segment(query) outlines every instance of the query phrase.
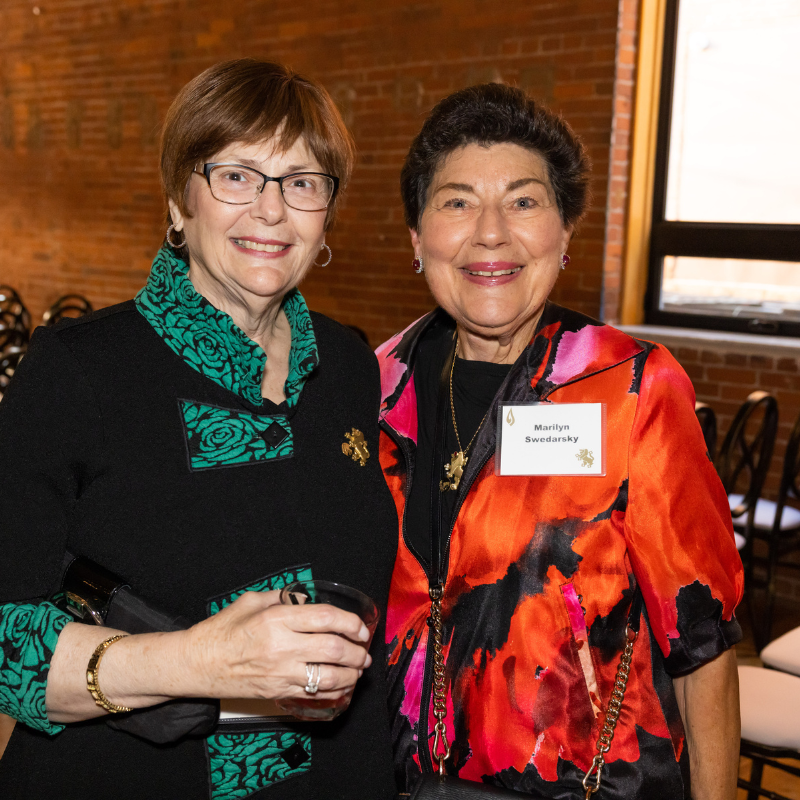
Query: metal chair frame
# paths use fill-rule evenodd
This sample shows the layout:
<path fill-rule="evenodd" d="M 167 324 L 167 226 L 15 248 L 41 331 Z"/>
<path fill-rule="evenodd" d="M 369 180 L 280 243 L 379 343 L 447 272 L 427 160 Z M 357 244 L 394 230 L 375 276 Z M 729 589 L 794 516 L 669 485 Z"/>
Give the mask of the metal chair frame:
<path fill-rule="evenodd" d="M 17 327 L 24 330 L 30 335 L 31 319 L 30 314 L 25 306 L 16 290 L 7 285 L 0 285 L 0 312 L 13 315 L 17 321 Z"/>
<path fill-rule="evenodd" d="M 702 402 L 695 402 L 695 412 L 701 428 L 709 457 L 713 461 L 715 456 L 717 436 L 717 422 L 716 415 L 712 407 Z"/>
<path fill-rule="evenodd" d="M 752 762 L 751 775 L 749 781 L 739 777 L 737 783 L 740 789 L 748 791 L 747 800 L 756 800 L 760 797 L 765 797 L 769 800 L 791 800 L 793 799 L 761 787 L 764 766 L 769 766 L 800 778 L 800 767 L 782 763 L 776 760 L 782 758 L 790 758 L 800 762 L 800 754 L 797 750 L 772 747 L 755 743 L 742 739 L 740 747 L 740 755 L 749 758 Z"/>
<path fill-rule="evenodd" d="M 46 326 L 50 326 L 54 325 L 62 319 L 69 317 L 80 317 L 92 313 L 93 308 L 90 302 L 82 296 L 77 294 L 69 294 L 61 297 L 44 313 L 42 322 Z M 78 312 L 73 315 L 66 312 Z"/>
<path fill-rule="evenodd" d="M 753 534 L 756 505 L 762 490 L 771 463 L 778 422 L 778 407 L 775 398 L 768 393 L 760 390 L 751 393 L 739 409 L 726 435 L 715 461 L 715 465 L 727 494 L 734 494 L 738 480 L 743 474 L 748 476 L 748 484 L 741 503 L 731 511 L 734 522 L 743 519 L 745 542 L 743 556 L 746 572 L 745 581 L 756 643 L 759 651 L 768 641 L 757 618 L 751 591 L 753 587 Z M 762 412 L 760 423 L 753 432 L 751 422 Z"/>
<path fill-rule="evenodd" d="M 800 549 L 800 526 L 786 529 L 781 528 L 783 512 L 789 499 L 800 500 L 800 417 L 798 417 L 791 432 L 784 457 L 782 474 L 772 528 L 768 531 L 752 526 L 748 537 L 753 540 L 760 539 L 767 542 L 768 548 L 767 558 L 757 557 L 750 553 L 751 563 L 766 566 L 766 581 L 756 583 L 766 589 L 766 601 L 764 613 L 763 641 L 764 645 L 770 641 L 772 618 L 776 594 L 776 574 L 778 565 L 800 571 L 800 564 L 781 560 L 785 556 Z"/>

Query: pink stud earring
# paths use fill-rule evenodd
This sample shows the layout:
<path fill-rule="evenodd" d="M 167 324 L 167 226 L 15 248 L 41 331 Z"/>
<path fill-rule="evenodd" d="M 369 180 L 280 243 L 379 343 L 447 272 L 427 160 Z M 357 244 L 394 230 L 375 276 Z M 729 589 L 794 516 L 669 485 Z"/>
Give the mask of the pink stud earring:
<path fill-rule="evenodd" d="M 424 264 L 422 259 L 418 258 L 414 258 L 412 262 L 412 266 L 414 267 L 416 274 L 420 274 L 424 272 Z"/>
<path fill-rule="evenodd" d="M 566 253 L 562 253 L 561 258 L 561 268 L 563 271 L 570 262 L 570 258 Z"/>

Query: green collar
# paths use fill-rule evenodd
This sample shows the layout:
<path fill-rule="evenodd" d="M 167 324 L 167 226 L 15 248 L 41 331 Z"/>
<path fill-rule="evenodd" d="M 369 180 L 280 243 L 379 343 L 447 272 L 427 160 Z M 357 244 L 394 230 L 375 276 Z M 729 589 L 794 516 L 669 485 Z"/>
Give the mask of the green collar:
<path fill-rule="evenodd" d="M 261 384 L 266 355 L 262 348 L 236 326 L 230 316 L 217 309 L 196 291 L 188 277 L 188 264 L 177 256 L 165 245 L 154 258 L 147 284 L 134 299 L 138 309 L 168 346 L 190 366 L 211 380 L 257 407 L 262 406 Z M 291 327 L 291 348 L 289 360 L 289 372 L 284 389 L 287 405 L 290 409 L 296 405 L 306 378 L 317 366 L 319 359 L 311 318 L 303 296 L 295 289 L 285 295 L 282 306 Z"/>

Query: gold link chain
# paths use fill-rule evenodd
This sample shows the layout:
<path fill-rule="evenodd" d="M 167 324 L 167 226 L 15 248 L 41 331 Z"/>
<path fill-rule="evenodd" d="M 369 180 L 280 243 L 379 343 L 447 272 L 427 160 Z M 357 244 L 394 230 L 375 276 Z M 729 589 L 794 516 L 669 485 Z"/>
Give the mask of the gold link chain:
<path fill-rule="evenodd" d="M 602 772 L 605 761 L 604 756 L 610 749 L 623 703 L 632 660 L 633 646 L 639 634 L 628 625 L 626 631 L 626 642 L 618 667 L 602 730 L 596 743 L 597 754 L 581 782 L 585 791 L 585 800 L 589 800 L 601 788 Z M 433 713 L 437 720 L 434 729 L 435 733 L 433 751 L 434 758 L 438 763 L 440 776 L 446 776 L 445 761 L 451 756 L 451 749 L 448 740 L 445 720 L 446 712 L 446 695 L 444 655 L 443 651 L 442 586 L 429 588 L 431 603 L 431 619 L 434 637 Z"/>
<path fill-rule="evenodd" d="M 585 800 L 589 800 L 600 788 L 602 770 L 605 763 L 604 755 L 609 751 L 623 702 L 631 665 L 634 643 L 637 637 L 637 632 L 627 625 L 626 632 L 626 642 L 617 671 L 603 726 L 596 745 L 598 752 L 583 779 L 582 784 L 585 791 Z M 589 783 L 594 774 L 594 784 Z"/>
<path fill-rule="evenodd" d="M 439 776 L 446 776 L 444 761 L 450 757 L 451 751 L 447 737 L 446 724 L 444 720 L 446 713 L 445 667 L 443 649 L 443 626 L 441 602 L 443 594 L 443 590 L 441 586 L 429 588 L 429 593 L 431 600 L 431 617 L 434 634 L 433 711 L 437 721 L 434 727 L 435 734 L 433 750 L 434 758 L 439 763 Z"/>

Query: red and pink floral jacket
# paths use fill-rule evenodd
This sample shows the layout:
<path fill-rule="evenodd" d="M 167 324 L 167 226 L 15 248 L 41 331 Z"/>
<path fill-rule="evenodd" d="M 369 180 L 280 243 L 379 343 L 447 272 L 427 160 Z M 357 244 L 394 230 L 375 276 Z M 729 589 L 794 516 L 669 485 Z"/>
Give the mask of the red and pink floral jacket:
<path fill-rule="evenodd" d="M 456 517 L 443 558 L 443 605 L 447 691 L 447 734 L 453 748 L 447 769 L 462 778 L 556 798 L 583 797 L 580 782 L 592 762 L 625 639 L 625 627 L 635 588 L 640 587 L 645 604 L 623 707 L 603 773 L 600 798 L 690 798 L 689 771 L 684 731 L 671 679 L 710 660 L 738 641 L 742 634 L 733 614 L 743 590 L 742 566 L 734 544 L 728 501 L 707 454 L 695 413 L 693 388 L 683 370 L 663 347 L 638 340 L 580 314 L 548 303 L 534 338 L 513 367 L 488 416 L 495 420 L 497 402 L 606 403 L 606 475 L 602 477 L 497 476 L 494 469 L 495 431 L 491 424 L 481 430 L 458 491 Z M 387 618 L 388 671 L 397 774 L 402 790 L 420 772 L 432 772 L 433 724 L 429 576 L 404 539 L 404 507 L 414 473 L 418 417 L 414 376 L 415 349 L 427 329 L 444 314 L 436 310 L 378 348 L 383 394 L 380 459 L 400 517 L 400 538 Z"/>

